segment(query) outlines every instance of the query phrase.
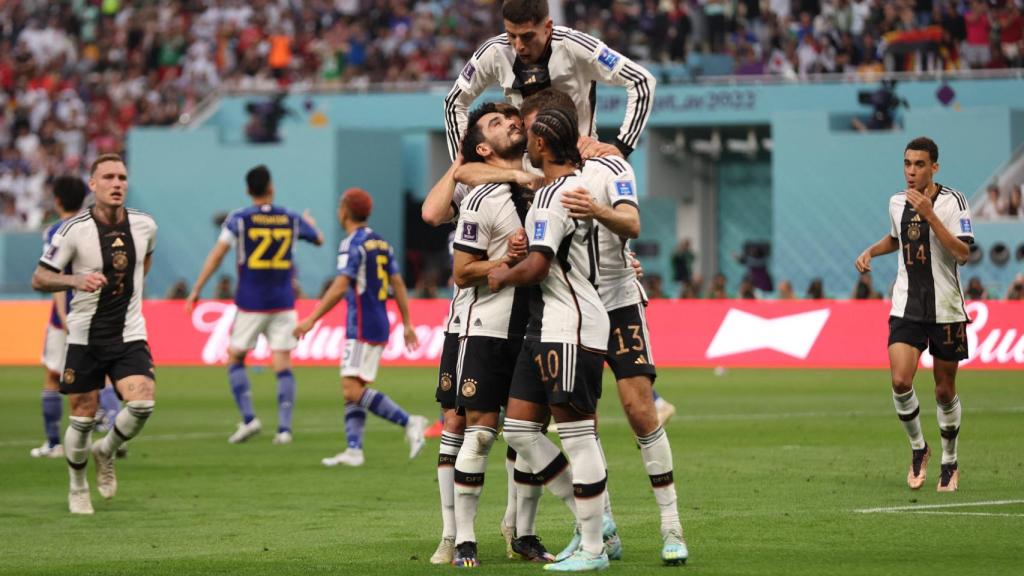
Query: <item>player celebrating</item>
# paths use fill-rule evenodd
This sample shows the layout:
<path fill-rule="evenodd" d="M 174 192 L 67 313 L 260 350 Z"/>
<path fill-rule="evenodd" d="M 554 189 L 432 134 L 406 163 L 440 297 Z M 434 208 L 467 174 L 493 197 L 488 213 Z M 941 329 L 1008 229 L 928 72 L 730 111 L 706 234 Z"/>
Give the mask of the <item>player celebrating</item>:
<path fill-rule="evenodd" d="M 406 346 L 413 350 L 419 345 L 409 314 L 406 287 L 395 262 L 392 246 L 366 224 L 372 210 L 372 199 L 366 191 L 353 187 L 343 194 L 339 204 L 338 219 L 348 235 L 340 244 L 338 260 L 338 275 L 323 296 L 314 312 L 298 324 L 293 334 L 300 339 L 345 296 L 347 300 L 346 342 L 341 370 L 343 392 L 345 400 L 345 424 L 348 448 L 343 452 L 321 460 L 328 468 L 338 465 L 361 466 L 365 461 L 363 450 L 363 435 L 367 408 L 376 415 L 405 428 L 406 439 L 410 445 L 410 459 L 419 454 L 425 442 L 423 433 L 428 423 L 426 417 L 409 414 L 384 393 L 368 387 L 375 379 L 382 351 L 389 338 L 390 328 L 386 307 L 390 283 L 402 318 Z"/>
<path fill-rule="evenodd" d="M 574 111 L 554 108 L 540 111 L 529 129 L 528 152 L 532 165 L 543 170 L 546 184 L 537 194 L 525 221 L 531 244 L 526 259 L 511 268 L 501 264 L 489 272 L 488 283 L 493 292 L 512 286 L 532 286 L 530 318 L 526 338 L 516 364 L 504 428 L 505 439 L 534 470 L 557 472 L 554 466 L 560 455 L 540 431 L 550 412 L 558 424 L 558 433 L 570 462 L 575 501 L 575 510 L 582 537 L 580 548 L 564 561 L 545 565 L 545 569 L 556 571 L 601 570 L 609 565 L 602 538 L 602 505 L 607 477 L 597 440 L 595 415 L 601 387 L 601 374 L 609 327 L 608 318 L 594 285 L 598 274 L 591 240 L 592 222 L 573 220 L 560 202 L 565 191 L 585 186 L 575 171 L 582 163 L 577 147 L 578 129 Z"/>
<path fill-rule="evenodd" d="M 899 264 L 889 321 L 889 353 L 894 404 L 911 443 L 912 459 L 907 478 L 909 488 L 917 490 L 925 483 L 930 451 L 921 431 L 919 402 L 912 387 L 921 352 L 928 348 L 934 359 L 933 371 L 939 430 L 943 449 L 938 492 L 954 492 L 958 487 L 957 441 L 961 417 L 961 406 L 955 382 L 959 361 L 969 357 L 966 325 L 968 320 L 957 266 L 965 264 L 974 238 L 969 207 L 963 193 L 934 182 L 933 178 L 939 169 L 937 144 L 929 138 L 919 137 L 906 144 L 904 156 L 904 173 L 907 189 L 892 196 L 889 203 L 890 233 L 861 253 L 855 263 L 858 272 L 870 271 L 872 257 L 899 251 Z"/>
<path fill-rule="evenodd" d="M 155 392 L 155 371 L 146 338 L 145 321 L 141 311 L 144 278 L 150 267 L 157 226 L 151 216 L 124 206 L 127 193 L 127 169 L 119 156 L 109 154 L 98 157 L 92 164 L 89 185 L 95 197 L 95 206 L 67 221 L 53 237 L 33 276 L 33 288 L 45 292 L 75 291 L 67 319 L 68 345 L 60 389 L 69 396 L 71 416 L 64 443 L 70 473 L 69 508 L 72 514 L 92 514 L 93 510 L 85 471 L 100 389 L 109 375 L 126 407 L 119 412 L 112 431 L 90 448 L 97 466 L 97 486 L 101 495 L 109 499 L 116 495 L 117 481 L 114 466 L 115 452 L 122 444 L 138 434 L 153 411 Z M 72 274 L 61 272 L 69 264 Z"/>
<path fill-rule="evenodd" d="M 296 323 L 293 256 L 295 239 L 322 245 L 323 236 L 308 213 L 301 216 L 283 207 L 274 205 L 275 190 L 268 167 L 261 165 L 251 169 L 246 175 L 247 190 L 253 205 L 232 212 L 225 221 L 219 238 L 207 257 L 202 270 L 185 304 L 186 313 L 190 313 L 206 283 L 219 267 L 226 254 L 233 246 L 237 246 L 238 288 L 235 297 L 237 311 L 232 326 L 228 351 L 229 365 L 228 371 L 229 383 L 242 418 L 235 432 L 228 438 L 229 444 L 241 443 L 261 431 L 261 424 L 253 409 L 250 385 L 244 362 L 247 353 L 255 347 L 259 336 L 265 335 L 272 351 L 271 362 L 278 384 L 278 429 L 272 444 L 289 444 L 292 440 L 292 414 L 296 392 L 296 382 L 292 372 L 290 354 L 298 343 L 293 334 Z"/>
<path fill-rule="evenodd" d="M 635 147 L 651 113 L 656 81 L 648 71 L 589 35 L 566 27 L 554 26 L 550 17 L 547 0 L 506 0 L 501 8 L 506 32 L 484 42 L 467 63 L 445 101 L 445 117 L 447 140 L 450 156 L 454 159 L 465 131 L 468 107 L 483 91 L 493 85 L 499 85 L 512 104 L 519 105 L 523 99 L 550 86 L 569 94 L 574 101 L 580 135 L 596 136 L 595 110 L 597 82 L 625 86 L 628 96 L 626 113 L 615 144 L 627 158 Z"/>
<path fill-rule="evenodd" d="M 46 441 L 39 447 L 32 449 L 30 453 L 32 457 L 60 458 L 65 456 L 59 434 L 59 427 L 62 419 L 63 403 L 59 393 L 60 378 L 63 367 L 67 336 L 66 325 L 68 306 L 73 294 L 71 290 L 53 294 L 53 303 L 44 341 L 44 350 L 42 359 L 46 372 L 42 394 L 42 411 Z M 79 177 L 63 176 L 56 179 L 53 184 L 54 204 L 60 219 L 44 232 L 44 254 L 50 249 L 53 237 L 66 221 L 80 211 L 87 193 L 86 185 Z M 65 268 L 64 273 L 71 272 Z"/>

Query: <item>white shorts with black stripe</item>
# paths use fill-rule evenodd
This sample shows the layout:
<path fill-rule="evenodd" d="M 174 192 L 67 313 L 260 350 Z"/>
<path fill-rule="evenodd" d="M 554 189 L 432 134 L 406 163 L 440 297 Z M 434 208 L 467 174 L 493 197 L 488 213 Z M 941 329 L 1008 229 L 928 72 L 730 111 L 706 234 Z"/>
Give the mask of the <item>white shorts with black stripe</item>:
<path fill-rule="evenodd" d="M 43 365 L 51 372 L 61 373 L 63 371 L 67 346 L 67 332 L 48 323 L 46 331 L 42 359 Z"/>
<path fill-rule="evenodd" d="M 373 382 L 376 377 L 384 345 L 370 343 L 351 339 L 346 341 L 343 358 L 341 364 L 341 376 L 357 378 L 365 382 Z"/>

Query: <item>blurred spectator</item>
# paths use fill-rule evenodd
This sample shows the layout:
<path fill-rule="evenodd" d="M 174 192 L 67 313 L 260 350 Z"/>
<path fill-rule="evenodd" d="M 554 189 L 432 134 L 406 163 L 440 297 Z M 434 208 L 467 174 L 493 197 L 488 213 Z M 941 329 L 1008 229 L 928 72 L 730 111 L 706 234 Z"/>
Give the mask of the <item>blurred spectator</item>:
<path fill-rule="evenodd" d="M 662 288 L 662 279 L 660 275 L 646 275 L 643 277 L 644 285 L 644 289 L 649 299 L 661 299 L 665 298 Z"/>
<path fill-rule="evenodd" d="M 225 274 L 219 277 L 214 290 L 214 298 L 221 300 L 229 300 L 233 299 L 234 295 L 232 280 L 230 276 Z"/>
<path fill-rule="evenodd" d="M 778 300 L 793 300 L 797 298 L 793 290 L 792 283 L 787 280 L 781 280 L 778 285 Z"/>
<path fill-rule="evenodd" d="M 1024 18 L 1015 0 L 1006 0 L 997 18 L 998 24 L 1001 50 L 1007 64 L 1012 67 L 1020 67 L 1024 61 L 1022 54 L 1024 50 Z"/>
<path fill-rule="evenodd" d="M 1000 189 L 996 183 L 992 183 L 987 188 L 987 195 L 984 202 L 977 212 L 978 219 L 996 219 L 1007 213 L 1007 206 L 1001 196 Z"/>
<path fill-rule="evenodd" d="M 988 293 L 981 282 L 980 278 L 976 277 L 971 277 L 965 291 L 965 295 L 968 300 L 984 300 L 989 298 Z"/>
<path fill-rule="evenodd" d="M 707 298 L 712 299 L 727 299 L 728 295 L 726 287 L 727 280 L 724 274 L 718 273 L 713 276 L 713 278 L 707 294 Z"/>
<path fill-rule="evenodd" d="M 742 254 L 735 258 L 747 267 L 746 275 L 753 287 L 763 292 L 772 292 L 774 288 L 773 283 L 768 267 L 768 260 L 770 253 L 770 245 L 766 242 L 755 242 L 749 241 L 744 243 Z"/>
<path fill-rule="evenodd" d="M 1022 202 L 1022 194 L 1024 194 L 1024 184 L 1012 187 L 1007 207 L 1006 215 L 1019 219 L 1024 218 L 1024 202 Z"/>
<path fill-rule="evenodd" d="M 971 68 L 983 68 L 987 66 L 991 58 L 990 42 L 991 34 L 991 22 L 987 3 L 983 0 L 970 0 L 970 5 L 965 15 L 966 37 L 962 50 L 965 61 Z"/>
<path fill-rule="evenodd" d="M 877 299 L 882 297 L 874 288 L 870 272 L 865 272 L 860 275 L 851 295 L 852 299 L 858 300 Z"/>
<path fill-rule="evenodd" d="M 169 288 L 165 298 L 169 300 L 182 300 L 186 298 L 188 294 L 188 287 L 185 280 L 179 279 Z"/>
<path fill-rule="evenodd" d="M 1015 301 L 1024 300 L 1024 273 L 1018 273 L 1015 277 L 1006 294 L 1006 299 Z"/>
<path fill-rule="evenodd" d="M 749 275 L 743 277 L 738 288 L 738 299 L 755 299 L 757 298 L 751 277 Z"/>
<path fill-rule="evenodd" d="M 692 278 L 692 266 L 696 255 L 692 252 L 690 239 L 682 239 L 673 255 L 671 261 L 673 273 L 673 281 L 679 283 L 686 284 L 690 282 Z"/>
<path fill-rule="evenodd" d="M 417 298 L 434 299 L 439 298 L 438 287 L 438 275 L 435 269 L 431 267 L 425 267 L 418 276 L 413 291 L 413 297 Z"/>
<path fill-rule="evenodd" d="M 16 208 L 14 196 L 9 193 L 0 192 L 0 229 L 18 229 L 24 226 L 24 218 L 18 212 Z"/>
<path fill-rule="evenodd" d="M 807 288 L 806 299 L 818 300 L 826 298 L 825 297 L 823 285 L 823 280 L 820 278 L 813 278 Z"/>
<path fill-rule="evenodd" d="M 679 298 L 686 299 L 699 299 L 701 294 L 702 282 L 700 275 L 695 275 L 691 281 L 683 284 L 681 287 Z"/>

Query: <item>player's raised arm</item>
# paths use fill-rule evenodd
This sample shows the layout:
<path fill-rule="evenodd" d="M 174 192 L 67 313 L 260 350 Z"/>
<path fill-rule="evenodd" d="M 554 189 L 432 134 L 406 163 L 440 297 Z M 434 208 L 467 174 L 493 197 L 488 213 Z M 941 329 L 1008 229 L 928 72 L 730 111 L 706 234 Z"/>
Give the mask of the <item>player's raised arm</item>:
<path fill-rule="evenodd" d="M 436 227 L 451 222 L 457 213 L 458 206 L 454 199 L 457 182 L 455 176 L 457 171 L 463 164 L 463 158 L 459 154 L 447 171 L 431 189 L 421 206 L 421 219 L 430 226 Z"/>
<path fill-rule="evenodd" d="M 502 34 L 484 42 L 463 68 L 453 87 L 446 97 L 444 104 L 444 114 L 447 144 L 450 158 L 454 161 L 458 155 L 461 143 L 468 121 L 468 109 L 473 102 L 482 92 L 496 81 L 493 58 L 500 57 L 496 46 L 507 43 L 507 34 Z"/>
<path fill-rule="evenodd" d="M 523 170 L 519 170 L 492 165 L 481 162 L 472 162 L 461 165 L 455 172 L 454 176 L 456 181 L 470 186 L 477 186 L 490 183 L 512 182 L 535 191 L 543 184 L 543 176 L 529 173 Z"/>
<path fill-rule="evenodd" d="M 652 112 L 656 82 L 654 76 L 642 66 L 613 50 L 594 37 L 578 31 L 572 30 L 568 32 L 566 44 L 575 56 L 578 65 L 586 66 L 592 73 L 593 79 L 609 84 L 623 86 L 627 92 L 627 106 L 624 120 L 614 144 L 627 157 L 635 148 Z"/>

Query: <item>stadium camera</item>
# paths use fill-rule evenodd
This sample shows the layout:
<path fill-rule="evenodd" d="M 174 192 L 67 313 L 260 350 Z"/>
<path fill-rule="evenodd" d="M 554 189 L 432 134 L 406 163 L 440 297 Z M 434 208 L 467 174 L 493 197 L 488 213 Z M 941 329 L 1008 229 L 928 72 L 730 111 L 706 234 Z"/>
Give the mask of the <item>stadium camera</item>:
<path fill-rule="evenodd" d="M 881 87 L 876 90 L 858 92 L 858 103 L 872 107 L 872 114 L 866 125 L 869 130 L 888 130 L 893 128 L 896 112 L 901 106 L 908 109 L 910 108 L 908 101 L 896 95 L 896 80 L 892 79 L 882 80 Z"/>

